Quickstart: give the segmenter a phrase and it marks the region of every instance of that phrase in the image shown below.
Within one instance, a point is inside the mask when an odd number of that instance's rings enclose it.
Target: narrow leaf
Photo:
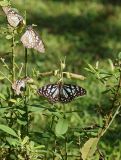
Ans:
[[[5,132],[15,137],[18,137],[14,130],[7,126],[0,124],[0,129]]]
[[[36,107],[32,106],[29,110],[29,111],[34,112],[41,112],[46,109],[44,108]]]

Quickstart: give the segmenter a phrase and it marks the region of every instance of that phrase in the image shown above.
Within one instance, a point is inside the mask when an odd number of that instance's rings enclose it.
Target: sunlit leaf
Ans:
[[[9,101],[13,103],[14,103],[18,102],[14,99],[10,99]]]
[[[27,136],[25,137],[24,138],[22,142],[22,145],[24,145],[29,141],[29,137]]]
[[[1,93],[0,94],[0,98],[5,100],[6,99],[4,95]]]
[[[6,78],[4,76],[0,76],[0,80],[2,80]]]
[[[118,57],[120,60],[121,58],[121,52],[119,52]]]
[[[7,34],[6,39],[10,40],[8,39],[12,39],[12,35],[8,35]]]
[[[92,157],[92,156],[95,152],[97,148],[97,144],[99,140],[99,138],[91,138],[87,141],[86,142],[83,147],[82,147],[80,151],[81,151],[82,157],[83,160],[87,160],[88,158]]]
[[[10,4],[11,3],[7,0],[2,0],[4,1],[0,1],[0,6],[4,7],[5,6],[9,6]]]

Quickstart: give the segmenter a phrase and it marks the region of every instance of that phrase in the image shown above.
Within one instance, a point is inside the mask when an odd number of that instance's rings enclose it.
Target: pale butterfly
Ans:
[[[32,26],[28,26],[24,34],[22,35],[21,40],[21,41],[26,48],[33,48],[38,51],[42,53],[46,52],[45,51],[45,49],[44,44],[39,35],[33,28]]]
[[[25,78],[17,80],[12,84],[12,88],[16,94],[16,95],[20,95],[22,92],[22,90],[26,87],[26,83],[31,79],[28,77]]]
[[[7,17],[8,23],[11,25],[9,26],[15,27],[19,27],[17,26],[21,25],[25,24],[25,22],[23,18],[15,9],[10,7],[11,6],[6,6],[1,8],[3,9],[3,10]]]
[[[38,89],[37,93],[41,96],[42,96],[48,99],[48,101],[49,101],[53,103],[59,102],[63,103],[67,103],[70,102],[76,97],[82,96],[86,94],[86,90],[83,88],[79,86],[70,84],[65,84],[59,83],[57,84],[49,84],[42,87]]]

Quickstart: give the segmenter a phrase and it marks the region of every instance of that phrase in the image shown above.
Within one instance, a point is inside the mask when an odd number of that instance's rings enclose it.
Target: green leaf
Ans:
[[[21,114],[24,114],[25,112],[25,111],[17,108],[16,110]]]
[[[8,35],[7,34],[6,39],[10,40],[8,39],[12,39],[12,35]]]
[[[24,126],[28,123],[25,121],[23,121],[19,119],[17,119],[17,121],[20,125],[24,125]]]
[[[29,137],[27,135],[23,140],[21,144],[24,146],[29,140]]]
[[[118,57],[120,60],[121,58],[121,52],[119,52]]]
[[[112,71],[114,71],[114,65],[112,60],[110,59],[108,59],[108,61],[110,65]]]
[[[90,138],[84,145],[81,149],[80,152],[81,150],[82,158],[83,160],[87,160],[88,158],[92,157],[95,152],[97,148],[97,144],[99,140],[99,138]]]
[[[14,99],[10,99],[9,102],[15,103],[18,102]]]
[[[4,108],[0,108],[0,113],[2,114],[9,108],[5,107]]]
[[[97,72],[96,71],[94,67],[90,64],[88,64],[88,66],[93,73]]]
[[[41,112],[46,109],[44,108],[36,107],[32,106],[29,110],[29,111],[34,112]]]
[[[0,98],[6,100],[6,99],[4,95],[0,93]]]
[[[5,6],[9,6],[10,4],[11,3],[7,0],[2,0],[4,1],[0,1],[0,6],[4,7]]]
[[[4,76],[0,76],[0,80],[2,80],[6,78]]]
[[[57,123],[55,128],[55,132],[57,136],[60,136],[66,133],[68,129],[68,121],[65,119],[64,118],[60,118]]]
[[[18,144],[18,140],[14,138],[8,137],[6,137],[6,139],[10,145],[16,146]]]
[[[0,129],[5,132],[15,137],[18,137],[14,130],[7,126],[0,124]]]

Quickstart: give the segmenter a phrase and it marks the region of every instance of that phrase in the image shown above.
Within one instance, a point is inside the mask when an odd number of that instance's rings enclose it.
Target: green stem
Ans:
[[[26,128],[26,135],[28,135],[28,120],[29,122],[28,117],[28,112],[27,99],[26,93],[27,89],[27,85],[25,88],[25,97],[24,101],[25,111],[26,123],[27,121]],[[27,76],[27,63],[28,65],[27,58],[27,48],[25,48],[25,79]]]
[[[27,76],[27,63],[28,65],[27,58],[27,48],[25,48],[25,79]]]
[[[67,160],[67,137],[65,135],[65,160]]]
[[[13,29],[12,36],[12,80],[14,83],[15,79],[15,55],[14,50],[15,42],[14,31]]]

